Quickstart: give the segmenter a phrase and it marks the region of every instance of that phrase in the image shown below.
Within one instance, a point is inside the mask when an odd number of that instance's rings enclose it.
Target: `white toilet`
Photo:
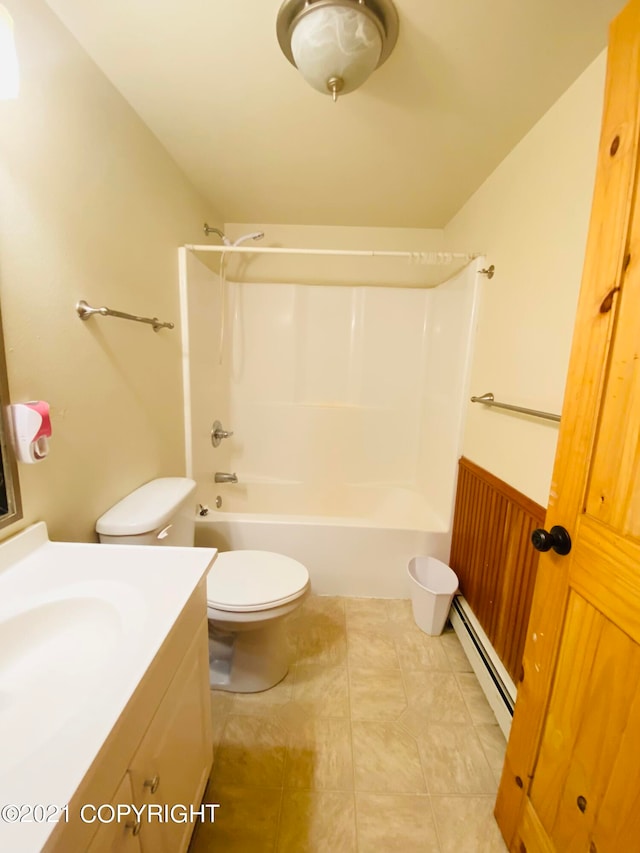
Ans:
[[[308,571],[302,564],[286,556],[270,552],[238,550],[218,554],[207,578],[209,630],[210,678],[212,688],[243,693],[256,692],[268,689],[284,678],[288,671],[289,657],[283,618],[300,606],[310,587]],[[194,481],[186,478],[160,478],[145,484],[121,500],[98,519],[96,529],[102,543],[115,544],[193,546],[195,532]]]

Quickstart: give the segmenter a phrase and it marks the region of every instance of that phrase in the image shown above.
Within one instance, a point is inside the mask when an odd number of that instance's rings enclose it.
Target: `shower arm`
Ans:
[[[204,225],[203,230],[206,236],[213,233],[217,234],[223,241],[227,239],[225,234],[219,229],[214,227],[209,226],[205,221]]]

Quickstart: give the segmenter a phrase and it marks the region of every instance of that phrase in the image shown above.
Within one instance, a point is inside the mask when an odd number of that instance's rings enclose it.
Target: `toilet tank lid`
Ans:
[[[170,477],[153,480],[141,486],[114,505],[96,521],[96,533],[110,536],[143,534],[159,528],[168,523],[175,514],[180,505],[194,493],[197,484],[192,480],[187,478]]]

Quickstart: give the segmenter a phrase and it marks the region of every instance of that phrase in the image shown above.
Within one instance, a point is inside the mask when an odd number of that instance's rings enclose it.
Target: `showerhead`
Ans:
[[[253,232],[240,237],[234,241],[231,241],[220,229],[210,226],[206,223],[204,223],[204,232],[207,236],[212,233],[218,234],[225,246],[233,246],[235,247],[240,245],[247,240],[252,240],[256,241],[261,240],[264,236],[264,232]]]
[[[261,240],[264,236],[264,232],[260,231],[258,232],[253,232],[246,235],[242,236],[234,241],[232,245],[237,246],[248,240],[252,240],[256,241]]]

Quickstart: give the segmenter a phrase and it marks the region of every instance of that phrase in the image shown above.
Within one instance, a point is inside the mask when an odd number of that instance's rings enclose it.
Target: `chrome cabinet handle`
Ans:
[[[143,786],[149,788],[151,793],[154,794],[158,789],[160,782],[160,777],[156,774],[152,779],[144,780]]]
[[[131,830],[133,836],[138,836],[141,830],[141,820],[137,820],[134,822],[130,821],[125,824],[125,828]]]

